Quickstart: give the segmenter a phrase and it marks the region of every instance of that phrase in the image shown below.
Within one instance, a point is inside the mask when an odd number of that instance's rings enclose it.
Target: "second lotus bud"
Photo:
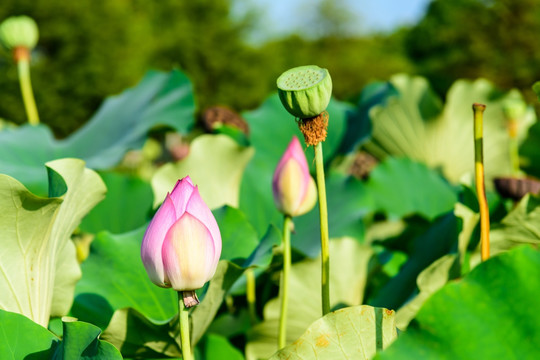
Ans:
[[[276,205],[280,212],[291,217],[299,216],[308,212],[314,207],[317,199],[317,194],[315,182],[311,176],[305,155],[299,140],[294,136],[278,164],[273,177],[273,194]]]

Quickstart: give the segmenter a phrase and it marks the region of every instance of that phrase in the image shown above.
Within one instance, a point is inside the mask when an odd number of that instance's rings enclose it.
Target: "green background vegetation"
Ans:
[[[32,76],[37,104],[44,123],[48,124],[58,137],[65,137],[86,122],[105,98],[135,84],[149,68],[168,70],[176,67],[186,72],[194,84],[199,114],[208,106],[225,105],[237,110],[251,109],[260,105],[269,92],[275,90],[275,78],[286,68],[311,63],[328,68],[334,80],[334,95],[341,100],[356,100],[359,91],[369,82],[376,79],[387,80],[393,73],[402,72],[426,76],[440,95],[444,94],[452,82],[458,78],[486,77],[505,90],[514,87],[526,90],[526,96],[532,101],[531,83],[540,78],[540,45],[537,40],[540,29],[540,3],[534,0],[433,0],[424,19],[416,26],[399,29],[390,34],[371,34],[353,36],[347,33],[347,25],[362,20],[351,17],[341,2],[322,0],[309,20],[311,26],[302,26],[302,33],[256,43],[248,40],[261,14],[250,10],[240,18],[231,17],[232,0],[162,1],[103,1],[83,0],[72,2],[57,0],[3,0],[0,9],[0,19],[13,15],[25,14],[34,18],[40,27],[40,41],[33,54]],[[26,121],[19,92],[16,70],[10,55],[5,52],[0,58],[0,117],[20,124]]]

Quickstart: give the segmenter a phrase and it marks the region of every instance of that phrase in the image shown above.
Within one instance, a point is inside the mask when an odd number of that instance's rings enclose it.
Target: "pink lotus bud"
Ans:
[[[162,287],[171,287],[177,291],[197,290],[213,277],[220,257],[222,245],[220,231],[212,213],[200,196],[198,189],[188,176],[177,182],[172,192],[168,194],[149,225],[143,239],[141,251],[141,258],[148,274],[153,283]]]
[[[276,205],[280,212],[293,217],[305,214],[313,208],[317,199],[316,185],[309,172],[308,164],[301,145],[297,138],[293,137],[288,147],[277,166],[273,179],[273,192]]]

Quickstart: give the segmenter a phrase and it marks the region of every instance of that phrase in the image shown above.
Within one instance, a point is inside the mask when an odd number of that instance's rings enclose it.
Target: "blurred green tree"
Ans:
[[[229,16],[229,0],[203,0],[194,2],[167,0],[157,2],[141,1],[104,1],[82,0],[74,2],[67,2],[60,0],[3,0],[0,9],[0,20],[12,15],[25,14],[34,18],[40,27],[40,39],[37,50],[33,55],[32,74],[37,103],[43,122],[51,126],[58,136],[65,136],[89,119],[105,97],[135,84],[151,66],[166,69],[179,67],[185,70],[193,80],[201,103],[218,103],[230,101],[231,94],[238,97],[240,106],[265,96],[256,87],[253,74],[242,70],[260,58],[254,59],[256,54],[241,42],[244,23],[235,23]],[[19,92],[15,68],[8,53],[0,61],[0,68],[7,76],[0,78],[0,91],[3,100],[0,104],[0,116],[21,123],[26,122]],[[246,102],[235,93],[234,88],[251,88]]]
[[[86,0],[67,2],[60,0],[1,0],[0,19],[13,15],[25,14],[34,18],[40,27],[40,40],[34,53],[31,71],[37,105],[43,122],[51,127],[57,136],[64,137],[88,120],[105,98],[135,84],[149,68],[168,70],[174,67],[183,69],[193,81],[199,110],[215,105],[225,105],[237,110],[255,108],[276,88],[275,80],[284,70],[298,65],[315,64],[330,69],[334,82],[334,94],[341,99],[353,99],[367,82],[374,79],[385,79],[396,72],[410,71],[411,67],[403,48],[403,30],[391,35],[358,36],[350,31],[358,21],[347,12],[342,1],[335,4],[327,0],[323,0],[299,21],[302,31],[284,38],[254,44],[247,41],[248,36],[258,24],[256,10],[249,10],[240,16],[231,14],[232,0],[177,1],[115,0],[104,1]],[[5,53],[0,58],[0,71],[7,75],[0,78],[0,117],[20,123],[26,122],[18,84],[16,70],[10,55]],[[305,35],[312,26],[315,36]]]
[[[144,74],[153,46],[148,30],[149,24],[145,16],[135,13],[129,1],[104,1],[82,0],[76,1],[50,0],[43,1],[25,0],[3,0],[0,9],[0,20],[12,15],[28,15],[35,19],[39,26],[40,34],[39,44],[33,54],[31,72],[35,95],[42,122],[51,126],[57,135],[64,136],[71,132],[90,117],[100,104],[105,95],[117,93],[126,87],[133,85]],[[0,71],[7,76],[0,77],[0,91],[2,99],[0,103],[0,116],[21,124],[26,121],[17,80],[16,69],[9,54],[0,57]]]
[[[406,37],[406,46],[407,52],[419,73],[429,78],[437,91],[443,95],[454,80],[463,77],[470,78],[485,77],[493,81],[502,88],[516,87],[523,90],[532,99],[533,95],[530,89],[531,84],[540,79],[540,44],[537,38],[540,33],[540,2],[536,0],[455,0],[451,1],[433,0],[430,5],[423,20],[409,31]]]
[[[262,55],[256,48],[245,43],[244,38],[256,19],[254,14],[250,12],[238,19],[231,17],[231,0],[209,0],[187,1],[165,0],[154,2],[140,0],[140,5],[145,8],[152,21],[152,37],[159,45],[152,56],[151,64],[162,69],[181,68],[189,75],[194,84],[200,109],[214,105],[227,105],[236,109],[243,109],[256,106],[267,94],[268,90],[263,79],[266,75],[265,70],[273,60]]]

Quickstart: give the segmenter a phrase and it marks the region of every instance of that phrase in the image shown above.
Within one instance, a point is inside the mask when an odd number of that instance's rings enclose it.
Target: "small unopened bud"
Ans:
[[[308,164],[301,145],[297,137],[293,138],[277,166],[273,179],[273,194],[276,205],[279,211],[286,215],[293,217],[305,214],[313,208],[317,199],[317,193],[315,183],[309,172]]]

